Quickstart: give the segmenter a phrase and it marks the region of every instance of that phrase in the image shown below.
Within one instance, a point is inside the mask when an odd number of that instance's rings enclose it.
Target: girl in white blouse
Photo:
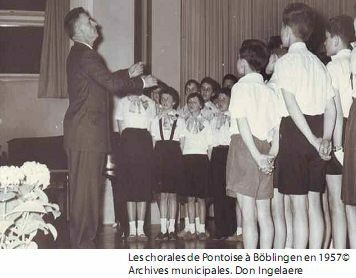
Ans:
[[[175,220],[177,209],[177,201],[176,194],[184,184],[184,173],[182,152],[180,146],[180,142],[184,126],[184,120],[178,117],[176,109],[179,103],[179,95],[173,88],[169,87],[162,90],[160,95],[161,113],[155,117],[152,123],[151,132],[154,144],[156,181],[154,191],[160,194],[159,203],[161,230],[155,239],[159,240],[176,239],[175,226]]]
[[[152,164],[153,153],[152,138],[149,132],[152,119],[155,117],[156,109],[154,101],[146,96],[143,95],[139,96],[129,96],[119,99],[115,99],[114,108],[114,117],[117,121],[121,137],[120,142],[118,162],[118,174],[122,179],[122,192],[127,203],[127,209],[129,221],[129,232],[128,241],[139,240],[146,240],[148,239],[143,230],[147,202],[151,200],[153,177],[152,173],[153,169]]]
[[[205,227],[205,220],[206,214],[205,199],[208,193],[209,175],[209,159],[211,151],[212,139],[211,128],[209,122],[201,115],[201,110],[204,106],[204,101],[199,93],[193,93],[188,96],[187,103],[190,114],[185,119],[185,126],[183,134],[183,140],[182,144],[185,173],[185,188],[183,194],[188,197],[189,230],[184,239],[191,239],[195,238],[197,233],[198,238],[203,240],[207,238]],[[195,217],[199,215],[200,223],[194,223]],[[195,207],[195,201],[198,201],[198,208]]]

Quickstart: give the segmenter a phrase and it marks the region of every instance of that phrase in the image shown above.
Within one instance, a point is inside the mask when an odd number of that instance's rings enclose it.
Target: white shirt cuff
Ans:
[[[141,75],[141,78],[143,82],[143,88],[146,88],[146,83],[143,77]]]

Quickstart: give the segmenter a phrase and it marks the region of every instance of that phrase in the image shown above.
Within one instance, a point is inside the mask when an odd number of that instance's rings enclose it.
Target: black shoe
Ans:
[[[168,240],[169,236],[168,233],[163,234],[161,231],[155,238],[155,240],[161,240],[159,241],[163,240],[161,241]]]
[[[170,232],[168,236],[168,239],[171,240],[177,240],[177,236],[175,232]]]

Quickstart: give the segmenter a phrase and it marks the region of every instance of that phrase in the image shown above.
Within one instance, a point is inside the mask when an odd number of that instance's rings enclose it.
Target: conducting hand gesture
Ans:
[[[157,79],[151,75],[146,75],[148,76],[142,76],[142,78],[144,81],[144,88],[149,88],[157,85]]]
[[[131,66],[128,71],[129,73],[130,78],[131,78],[139,76],[143,74],[143,64],[141,61]]]

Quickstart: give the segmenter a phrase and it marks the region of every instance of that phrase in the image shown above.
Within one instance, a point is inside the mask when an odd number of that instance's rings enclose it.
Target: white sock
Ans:
[[[167,218],[160,218],[161,228],[161,233],[163,234],[167,233]]]
[[[205,224],[199,224],[198,229],[197,228],[198,233],[205,233]]]
[[[236,234],[237,236],[242,235],[242,227],[237,227]]]
[[[189,226],[189,230],[193,235],[196,231],[195,224],[194,223],[190,223]]]
[[[184,231],[188,232],[189,230],[189,217],[185,217],[184,220],[185,226]]]
[[[144,221],[142,220],[138,220],[137,223],[137,235],[141,235],[144,234],[143,225],[144,227]]]
[[[168,232],[170,233],[174,233],[175,229],[175,219],[169,219],[169,223]]]
[[[195,217],[195,223],[196,229],[199,233],[200,219],[199,217]]]
[[[131,235],[135,235],[135,237],[137,233],[135,232],[137,232],[136,229],[136,222],[134,221],[129,221],[129,234]]]

